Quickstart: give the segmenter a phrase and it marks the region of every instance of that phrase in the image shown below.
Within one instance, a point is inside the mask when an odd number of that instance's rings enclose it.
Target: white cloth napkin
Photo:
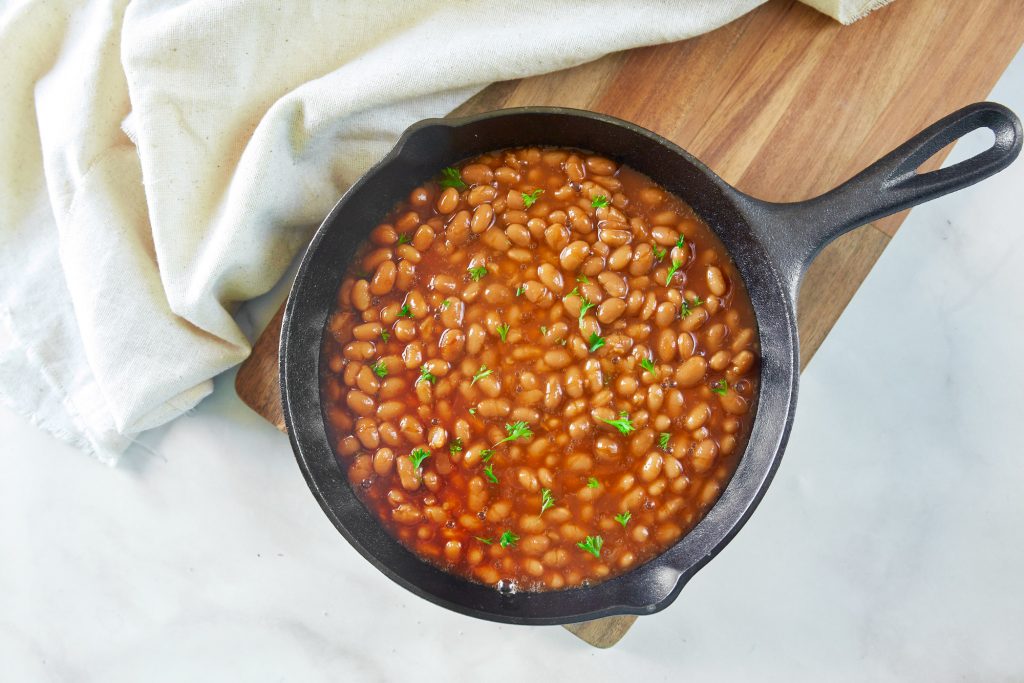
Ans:
[[[0,17],[0,188],[0,398],[43,428],[112,464],[138,432],[160,425],[187,410],[212,391],[212,377],[246,358],[251,345],[232,318],[237,305],[270,289],[343,190],[388,150],[403,129],[418,119],[443,115],[490,82],[567,68],[625,48],[684,39],[726,24],[764,0],[500,2],[381,0],[366,2],[199,0],[170,3],[163,0],[32,0],[8,4]],[[839,8],[844,0],[818,0]]]

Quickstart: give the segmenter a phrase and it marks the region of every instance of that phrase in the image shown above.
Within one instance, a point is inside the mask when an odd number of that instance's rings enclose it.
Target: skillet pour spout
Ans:
[[[678,146],[634,124],[592,112],[557,108],[519,108],[454,119],[428,119],[408,128],[392,151],[344,194],[315,234],[302,260],[286,304],[279,351],[282,402],[290,439],[302,474],[325,513],[353,547],[384,574],[414,593],[443,607],[479,618],[515,624],[564,624],[620,614],[649,614],[669,606],[689,579],[730,541],[756,508],[781,460],[793,420],[798,384],[798,343],[795,302],[800,279],[815,255],[830,241],[857,226],[978,182],[1008,166],[1019,155],[1023,137],[1019,118],[998,103],[973,104],[938,121],[836,189],[807,201],[783,204],[762,201],[739,192]],[[748,444],[732,479],[703,519],[666,552],[626,573],[592,586],[545,592],[504,592],[460,578],[422,561],[391,537],[354,494],[328,440],[319,398],[319,358],[324,327],[348,262],[385,213],[425,180],[455,162],[493,150],[521,146],[575,147],[612,158],[645,174],[690,205],[723,242],[745,283],[754,309],[762,353],[758,406]],[[974,157],[935,172],[917,173],[921,165],[953,141],[980,127],[994,132],[994,145]]]

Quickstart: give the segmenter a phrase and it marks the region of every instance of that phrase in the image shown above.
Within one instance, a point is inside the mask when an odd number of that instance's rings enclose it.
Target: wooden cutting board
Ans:
[[[451,114],[459,115],[515,106],[542,105],[584,108],[630,120],[668,138],[696,156],[727,181],[745,192],[770,201],[800,201],[832,188],[938,118],[970,102],[984,99],[1024,41],[1024,0],[976,0],[952,3],[923,0],[899,0],[847,28],[793,0],[774,0],[723,28],[687,41],[612,54],[587,65],[534,78],[493,84]],[[804,280],[798,304],[802,367],[806,365],[904,218],[906,213],[884,219],[841,237],[819,255]],[[244,402],[283,431],[277,368],[277,350],[282,311],[278,311],[236,376],[236,391]],[[602,649],[617,643],[637,617],[607,618],[565,627],[587,642]],[[925,167],[938,167],[945,152]]]

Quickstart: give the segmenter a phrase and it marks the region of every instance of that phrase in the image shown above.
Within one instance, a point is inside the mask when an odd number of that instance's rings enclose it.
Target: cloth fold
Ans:
[[[418,119],[444,115],[489,83],[571,67],[617,50],[683,39],[717,28],[761,4],[762,0],[731,0],[479,3],[466,1],[293,2],[200,0],[169,3],[162,0],[38,0],[8,5],[0,19],[0,79],[6,96],[0,103],[0,339],[0,399],[48,431],[113,464],[134,435],[181,415],[212,391],[212,377],[246,358],[251,345],[232,317],[238,305],[271,289],[341,192],[389,149],[403,129]],[[842,20],[852,0],[812,0]]]

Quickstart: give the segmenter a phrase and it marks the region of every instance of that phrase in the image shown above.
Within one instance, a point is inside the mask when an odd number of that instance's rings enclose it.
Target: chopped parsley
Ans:
[[[589,282],[588,278],[584,275],[579,275],[576,277],[576,281],[581,283],[588,284],[589,284]]]
[[[451,305],[451,301],[448,299],[444,299],[440,304],[440,308],[441,310],[445,310]]]
[[[614,518],[624,529],[631,518],[631,512],[628,510],[618,515],[615,515]]]
[[[681,317],[685,318],[692,313],[694,308],[705,303],[698,295],[689,303],[684,299],[681,305]]]
[[[581,301],[580,312],[579,317],[581,321],[584,316],[589,310],[597,305],[588,300],[585,296],[580,295]]]
[[[500,337],[503,343],[505,342],[509,331],[511,329],[509,324],[505,323],[496,326],[496,330]]]
[[[476,374],[472,377],[471,385],[477,381],[492,374],[494,370],[488,369],[486,365],[481,365],[479,369]]]
[[[371,367],[372,372],[377,376],[382,378],[387,376],[388,372],[387,368],[383,360],[377,360]]]
[[[597,536],[587,536],[584,541],[577,543],[578,547],[592,554],[594,557],[599,558],[601,549],[603,545],[603,538],[599,535]]]
[[[518,297],[525,293],[525,285],[520,285],[517,288],[515,292],[515,296]]]
[[[541,514],[554,505],[554,500],[550,490],[546,488],[541,488]]]
[[[493,464],[487,464],[484,468],[484,473],[489,480],[493,483],[498,483],[499,479],[493,472]]]
[[[398,244],[400,245],[409,243],[412,241],[412,237],[411,233],[403,233],[398,236]]]
[[[676,272],[681,268],[682,264],[679,260],[673,260],[668,272],[666,279],[665,285],[668,286],[669,285],[674,274]]]
[[[463,451],[463,444],[461,438],[457,437],[451,441],[449,445],[449,449],[450,453],[454,454]]]
[[[622,434],[627,436],[636,429],[628,416],[627,412],[620,413],[620,418],[611,420],[601,420],[614,427]]]
[[[640,361],[641,367],[646,371],[652,374],[657,374],[657,369],[653,362],[650,358],[645,358]]]
[[[605,339],[603,338],[595,332],[592,332],[588,340],[589,348],[589,352],[595,352],[602,347],[605,346]]]
[[[492,545],[493,543],[493,539],[489,538],[481,537],[473,537],[478,541],[487,545]]]
[[[380,338],[381,336],[382,341],[386,342],[390,339],[390,335],[387,331],[382,329],[380,333]]]
[[[723,396],[727,393],[729,388],[727,380],[721,379],[711,385],[711,391],[716,394]]]
[[[468,410],[469,414],[474,415],[477,413],[475,406],[474,408],[469,408]]]
[[[660,433],[658,443],[660,448],[667,451],[669,443],[670,437],[670,433]]]
[[[548,332],[547,327],[543,325],[541,325],[539,329],[540,329],[541,335],[546,336]]]
[[[601,208],[609,206],[609,198],[605,195],[597,195],[592,198],[591,206],[594,208]]]
[[[599,488],[600,484],[598,480],[594,477],[590,477],[587,483],[587,487],[594,489]]]
[[[541,188],[531,193],[521,193],[522,199],[525,207],[529,208],[538,200],[540,195],[544,192]]]
[[[499,545],[504,548],[505,547],[514,546],[520,537],[515,534],[510,530],[506,530],[501,536],[499,540]]]
[[[492,449],[483,449],[481,452],[481,461],[485,462],[489,461],[493,456],[495,451]]]
[[[495,444],[495,446],[505,442],[517,440],[523,438],[529,438],[533,436],[532,430],[525,421],[521,421],[514,423],[505,425],[507,436]]]
[[[415,448],[410,454],[410,458],[415,469],[419,469],[423,462],[425,460],[431,456],[431,453],[427,450],[423,448]]]
[[[467,269],[472,280],[477,281],[481,280],[484,277],[489,274],[489,272],[486,266],[482,266],[478,267],[472,268]]]
[[[460,172],[456,169],[452,167],[446,167],[441,172],[442,177],[440,181],[440,185],[445,188],[452,187],[458,189],[463,189],[467,187],[467,185],[462,179]]]
[[[408,305],[409,304],[403,304],[398,314],[398,317],[410,318],[414,317]]]
[[[678,248],[682,248],[684,245],[686,240],[685,235],[681,234],[678,239],[675,245]]]
[[[436,383],[437,377],[431,373],[425,364],[420,367],[420,379],[430,383]]]
[[[656,259],[659,263],[666,255],[666,250],[657,246],[653,246],[652,251]]]

